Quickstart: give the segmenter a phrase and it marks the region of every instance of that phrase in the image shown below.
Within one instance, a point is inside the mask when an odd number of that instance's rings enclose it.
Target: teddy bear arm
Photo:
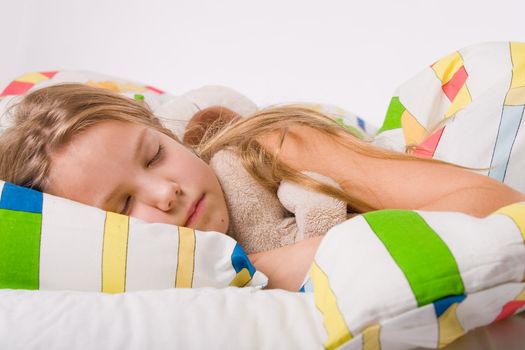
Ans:
[[[295,220],[282,206],[276,195],[265,189],[245,170],[237,156],[228,150],[218,151],[212,158],[210,164],[216,175],[223,189],[230,216],[229,235],[238,241],[247,253],[257,252],[279,247],[294,242],[297,231]]]
[[[302,186],[285,181],[280,184],[277,194],[280,201],[286,209],[295,214],[296,222],[298,229],[297,240],[303,239],[325,234],[328,229],[342,222],[346,219],[347,211],[347,207],[346,203],[327,195],[310,190]],[[340,186],[332,179],[323,175],[311,172],[302,172],[305,174],[322,182],[338,187]]]

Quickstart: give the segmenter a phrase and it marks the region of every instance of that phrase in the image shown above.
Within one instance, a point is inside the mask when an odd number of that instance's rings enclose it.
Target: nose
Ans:
[[[157,183],[154,189],[151,189],[151,195],[152,205],[163,211],[169,211],[173,209],[176,204],[178,197],[182,194],[182,190],[179,184],[171,181],[164,181],[166,182]]]

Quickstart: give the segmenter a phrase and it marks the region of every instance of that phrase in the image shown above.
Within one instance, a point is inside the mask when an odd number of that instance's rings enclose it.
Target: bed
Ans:
[[[523,311],[525,307],[525,203],[511,204],[482,219],[458,213],[399,210],[384,210],[356,216],[328,231],[301,289],[297,293],[264,289],[267,277],[255,270],[240,246],[227,236],[159,224],[147,224],[136,220],[2,182],[0,202],[2,249],[0,271],[0,347],[36,349],[104,348],[151,349],[171,347],[198,348],[404,349],[417,348],[483,349],[516,348],[525,343]],[[377,128],[356,115],[333,106],[309,103],[309,107],[324,111],[354,134],[384,147],[403,151],[408,147],[417,154],[473,167],[491,167],[485,174],[524,192],[525,138],[522,119],[525,103],[525,43],[495,42],[471,46],[444,56],[400,86],[393,96],[383,124]],[[168,120],[186,102],[151,86],[87,72],[30,72],[5,87],[0,105],[4,108],[26,91],[60,81],[79,81],[113,89],[133,97],[139,95]],[[120,252],[119,259],[106,255],[109,249]],[[196,91],[184,97],[191,100],[195,106]],[[241,103],[244,112],[254,107],[248,103]]]

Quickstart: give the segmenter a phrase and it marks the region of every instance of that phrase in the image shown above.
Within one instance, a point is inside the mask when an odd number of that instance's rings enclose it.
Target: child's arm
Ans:
[[[520,201],[525,201],[525,195],[489,177],[450,165],[422,160],[401,160],[376,158],[361,154],[340,144],[332,138],[312,128],[304,126],[296,126],[290,128],[278,157],[288,165],[300,171],[313,171],[330,177],[337,181],[347,192],[379,209],[420,209],[442,211],[458,211],[482,218],[503,206]],[[280,141],[280,133],[276,132],[257,138],[263,147],[270,152],[276,152]]]
[[[277,288],[293,291],[298,291],[313,261],[316,252],[323,237],[319,236],[307,239],[294,244],[264,252],[250,254],[249,257],[256,269],[266,274],[269,279],[268,289]]]

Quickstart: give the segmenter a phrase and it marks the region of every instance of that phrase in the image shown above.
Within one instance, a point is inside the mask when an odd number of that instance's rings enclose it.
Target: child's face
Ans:
[[[123,213],[150,222],[159,222],[189,227],[201,230],[211,230],[226,233],[228,226],[228,211],[220,184],[211,168],[186,147],[164,134],[152,128],[136,124],[114,121],[106,121],[89,128],[74,138],[70,144],[51,155],[50,184],[47,192],[110,211]]]

